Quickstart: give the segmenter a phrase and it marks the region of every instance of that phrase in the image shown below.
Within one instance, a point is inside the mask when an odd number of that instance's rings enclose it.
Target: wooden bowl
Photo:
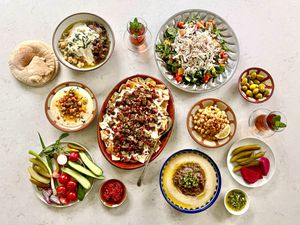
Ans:
[[[53,89],[51,90],[46,99],[45,104],[45,113],[49,122],[56,128],[64,132],[76,132],[84,129],[90,125],[95,118],[98,110],[98,106],[97,99],[94,93],[85,85],[81,83],[77,82],[69,81],[70,82],[65,82],[60,84]],[[53,121],[53,115],[52,117],[50,109],[51,101],[52,99],[57,92],[63,88],[69,86],[80,87],[87,91],[90,95],[93,101],[93,106],[92,115],[88,121],[86,121],[86,123],[73,127],[61,126],[59,123],[58,125],[54,119]]]
[[[114,87],[105,100],[100,111],[99,119],[98,120],[98,125],[103,120],[108,102],[113,94],[118,91],[121,85],[127,82],[127,80],[137,77],[140,77],[144,79],[149,78],[153,79],[157,84],[164,84],[169,91],[169,94],[170,98],[167,110],[174,124],[175,115],[175,111],[173,97],[170,90],[163,82],[156,78],[146,75],[138,74],[126,78],[121,81]],[[136,169],[141,167],[144,166],[144,163],[136,162],[131,162],[113,161],[111,158],[111,154],[110,154],[106,151],[106,147],[104,142],[101,138],[100,131],[101,130],[99,126],[97,128],[98,143],[102,153],[106,159],[108,161],[113,165],[119,168],[129,170]],[[171,136],[172,128],[160,139],[161,142],[159,150],[154,153],[151,158],[150,162],[154,160],[162,151],[166,145],[168,141],[170,136]]]
[[[193,105],[193,106],[190,110],[187,117],[187,128],[190,135],[193,139],[194,141],[203,146],[209,148],[217,148],[223,146],[229,142],[233,137],[236,131],[237,127],[237,123],[235,115],[231,107],[224,102],[218,99],[212,98],[208,98],[206,99],[200,100],[200,101]],[[203,108],[211,106],[213,105],[226,112],[228,119],[230,123],[231,130],[229,135],[225,138],[220,140],[215,140],[217,141],[205,139],[193,129],[192,116],[199,108],[205,109]]]
[[[271,98],[271,97],[273,94],[275,87],[274,81],[271,75],[265,70],[261,68],[257,67],[251,67],[244,71],[240,76],[238,82],[238,86],[239,92],[244,99],[249,102],[257,104],[260,103],[264,102]],[[252,72],[256,72],[257,74],[259,73],[263,75],[264,75],[264,79],[262,81],[266,86],[266,90],[267,88],[270,92],[268,96],[264,97],[261,99],[256,99],[252,97],[247,96],[243,90],[241,88],[241,82],[243,78],[251,73]]]

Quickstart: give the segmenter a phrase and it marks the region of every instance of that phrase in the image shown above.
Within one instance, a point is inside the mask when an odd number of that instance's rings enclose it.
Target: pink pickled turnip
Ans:
[[[246,167],[242,167],[240,170],[240,172],[243,178],[246,182],[251,184],[256,182],[259,178],[260,180],[261,174]]]
[[[259,160],[260,162],[260,167],[262,171],[262,173],[265,177],[268,173],[270,168],[270,163],[269,159],[265,157],[261,157]]]
[[[261,167],[259,166],[251,166],[246,168],[248,168],[248,169],[253,171],[259,174],[259,178],[260,180],[263,176],[263,173]]]

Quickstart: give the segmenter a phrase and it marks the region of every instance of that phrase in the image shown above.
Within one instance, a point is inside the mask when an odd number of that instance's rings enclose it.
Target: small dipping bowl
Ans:
[[[124,183],[119,180],[115,179],[112,179],[105,181],[102,185],[99,190],[99,197],[102,204],[110,208],[114,208],[119,206],[122,205],[125,200],[126,200],[127,194],[126,185],[125,187]],[[120,200],[116,202],[106,200],[105,195],[105,191],[106,193],[108,189],[112,190],[110,192],[110,194],[113,194],[114,191],[116,194],[117,190],[115,189],[119,189],[122,188],[123,190],[122,197],[120,197]]]
[[[232,189],[231,189],[227,191],[224,197],[224,203],[225,207],[229,213],[231,213],[233,215],[241,215],[245,213],[249,208],[250,204],[250,200],[246,192],[240,189],[236,188]],[[241,210],[237,211],[231,208],[227,205],[226,201],[228,194],[232,191],[237,191],[241,192],[245,195],[246,199],[246,204]]]

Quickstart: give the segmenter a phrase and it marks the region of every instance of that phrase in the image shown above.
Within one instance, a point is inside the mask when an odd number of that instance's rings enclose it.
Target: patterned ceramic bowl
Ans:
[[[254,103],[261,103],[266,101],[271,98],[271,97],[273,94],[275,86],[274,81],[271,75],[265,70],[261,68],[255,67],[251,67],[244,71],[240,76],[238,82],[238,86],[239,92],[243,98],[249,102]],[[265,87],[269,92],[268,96],[258,99],[251,97],[247,96],[246,93],[242,90],[242,86],[241,84],[241,80],[253,72],[255,72],[264,76],[263,80],[261,82],[265,84]]]
[[[155,60],[158,67],[162,75],[172,84],[183,91],[197,93],[202,93],[211,91],[215,90],[219,88],[229,81],[233,76],[238,64],[239,58],[239,46],[237,38],[234,32],[227,22],[222,18],[214,13],[210,12],[206,10],[198,9],[190,9],[178,13],[169,18],[162,26],[159,31],[156,38],[154,46],[160,43],[164,40],[164,34],[167,28],[174,26],[179,22],[187,18],[195,17],[204,20],[214,19],[220,32],[220,34],[226,43],[229,49],[228,54],[229,55],[228,64],[226,65],[225,72],[221,74],[215,79],[211,79],[207,84],[203,84],[199,86],[195,85],[187,85],[182,83],[178,84],[173,75],[167,70],[164,62],[158,53],[155,53]]]
[[[237,123],[235,115],[231,107],[224,102],[218,99],[211,98],[207,98],[200,101],[195,104],[194,105],[189,112],[187,118],[187,125],[188,131],[193,140],[199,144],[205,147],[212,148],[217,148],[223,146],[229,142],[233,137],[237,128]],[[215,106],[224,111],[225,111],[228,118],[231,129],[229,134],[226,138],[219,140],[215,140],[217,141],[205,139],[198,133],[193,129],[192,115],[194,115],[198,109],[202,108],[203,109],[210,106]]]
[[[218,197],[221,189],[221,175],[217,165],[209,156],[202,152],[194,149],[185,149],[177,152],[171,155],[165,162],[161,170],[159,180],[160,188],[164,198],[172,207],[181,212],[190,214],[194,213],[198,213],[206,210],[215,203]],[[191,162],[191,161],[199,162],[199,163],[204,172],[206,179],[203,192],[196,196],[183,195],[176,187],[172,187],[173,180],[174,174],[177,168],[179,163]]]
[[[45,111],[48,121],[56,128],[62,131],[67,132],[74,132],[82,130],[90,125],[95,118],[97,114],[98,106],[97,100],[95,95],[87,86],[83,84],[78,82],[74,82],[70,81],[71,82],[65,82],[60,84],[53,89],[48,95],[45,102]],[[86,120],[81,123],[70,126],[63,124],[57,115],[56,111],[54,110],[53,109],[55,102],[55,96],[57,93],[61,94],[61,90],[66,88],[79,88],[82,92],[83,90],[85,94],[91,101],[89,105],[91,106],[89,108],[88,106],[89,115],[86,119]]]

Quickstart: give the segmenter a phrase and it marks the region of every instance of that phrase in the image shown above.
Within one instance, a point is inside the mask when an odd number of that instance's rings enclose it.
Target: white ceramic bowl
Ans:
[[[228,190],[225,195],[224,198],[224,205],[228,212],[232,214],[233,215],[241,215],[245,213],[249,208],[250,204],[250,200],[249,197],[246,192],[242,190],[237,188],[233,188],[233,189]],[[245,194],[246,198],[246,203],[245,207],[241,210],[239,211],[235,211],[229,208],[226,203],[226,198],[229,192],[234,190],[237,190],[243,192]]]
[[[71,69],[82,72],[89,71],[96,69],[100,67],[106,63],[108,61],[112,54],[114,49],[115,43],[114,35],[112,29],[108,23],[102,18],[94,14],[82,12],[83,13],[79,13],[73,14],[67,17],[60,22],[56,28],[53,35],[52,40],[52,46],[55,54],[59,61],[64,65]],[[68,62],[64,59],[63,55],[58,47],[58,43],[60,38],[61,38],[62,33],[71,25],[75,23],[81,21],[94,21],[102,25],[103,25],[107,32],[109,40],[110,40],[110,45],[108,54],[104,60],[100,63],[93,67],[85,68],[80,68]]]

